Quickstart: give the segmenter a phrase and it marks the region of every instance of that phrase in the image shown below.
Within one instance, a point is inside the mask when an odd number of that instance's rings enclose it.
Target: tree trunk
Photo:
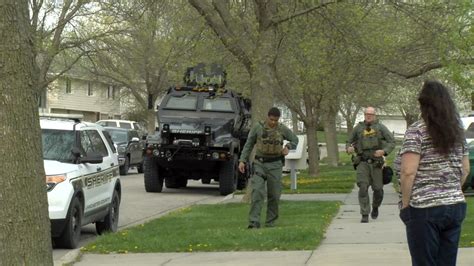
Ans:
[[[276,69],[274,65],[274,60],[276,51],[274,47],[274,33],[271,29],[260,33],[259,40],[254,53],[257,57],[252,66],[250,75],[252,103],[252,121],[264,120],[267,116],[267,112],[274,105],[274,91],[279,88],[276,77]]]
[[[328,108],[331,109],[326,112],[325,113],[323,121],[326,140],[327,158],[328,164],[332,166],[337,166],[339,159],[339,152],[337,140],[336,118],[337,114],[337,110],[334,110],[334,108]]]
[[[318,145],[317,132],[317,124],[315,123],[308,123],[304,126],[306,126],[307,141],[308,147],[308,155],[309,167],[308,171],[310,176],[318,176],[319,174],[319,158],[320,154]]]
[[[43,165],[38,111],[37,90],[33,86],[33,74],[34,60],[31,36],[31,30],[29,26],[28,1],[24,0],[5,0],[0,5],[0,67],[0,130],[3,143],[9,143],[0,149],[0,215],[0,261],[2,265],[53,265],[50,225],[48,214],[47,194],[45,188],[45,174]]]
[[[266,119],[268,111],[273,105],[273,95],[272,90],[265,86],[265,83],[259,78],[252,75],[251,80],[252,87],[251,91],[252,107],[252,118],[253,124],[258,121],[262,121]],[[261,76],[261,72],[256,75]]]
[[[155,110],[153,109],[148,109],[147,112],[147,131],[149,135],[150,135],[154,134],[157,126],[158,126],[156,123],[157,118],[157,114]]]
[[[414,114],[408,113],[406,114],[405,115],[405,119],[407,128],[412,124],[418,120],[419,115],[418,114]]]
[[[350,136],[351,135],[354,128],[354,125],[352,120],[350,119],[346,119],[347,131],[348,136]]]
[[[298,125],[298,121],[297,114],[293,111],[291,111],[292,119],[292,124],[293,132],[296,134],[300,133],[299,132]]]

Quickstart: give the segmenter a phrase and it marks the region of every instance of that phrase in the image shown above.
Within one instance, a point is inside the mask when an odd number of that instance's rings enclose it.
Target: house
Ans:
[[[84,121],[94,122],[103,119],[121,119],[120,87],[114,84],[102,81],[69,75],[64,75],[53,82],[49,84],[48,88],[41,94],[39,102],[39,111],[42,113],[81,114],[84,116]]]
[[[404,135],[407,128],[407,124],[406,121],[402,115],[390,114],[381,114],[377,115],[377,117],[381,123],[383,123],[394,135],[396,137],[402,138]],[[362,117],[361,122],[363,119]]]

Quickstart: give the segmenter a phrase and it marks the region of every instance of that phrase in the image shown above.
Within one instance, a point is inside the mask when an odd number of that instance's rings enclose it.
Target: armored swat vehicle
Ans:
[[[159,124],[159,130],[154,138],[149,136],[145,152],[144,169],[144,180],[146,192],[161,192],[164,184],[169,188],[175,188],[186,187],[188,179],[199,180],[204,184],[208,184],[213,180],[218,181],[220,194],[225,195],[232,193],[236,188],[241,189],[245,186],[248,176],[242,175],[238,170],[238,159],[247,137],[251,125],[250,116],[251,101],[225,87],[226,75],[221,66],[217,65],[211,65],[210,71],[206,71],[206,65],[200,64],[195,67],[187,69],[184,79],[186,86],[171,87],[162,100],[157,112]]]

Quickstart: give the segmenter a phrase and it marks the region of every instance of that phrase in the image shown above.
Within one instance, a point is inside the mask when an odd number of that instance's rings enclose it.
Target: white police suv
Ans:
[[[119,212],[121,193],[118,158],[110,138],[100,125],[92,123],[81,122],[77,119],[63,118],[56,116],[54,117],[40,117],[40,123],[42,134],[42,145],[46,182],[52,237],[56,246],[67,248],[76,248],[79,242],[82,226],[91,223],[95,223],[97,233],[101,234],[106,231],[116,231],[118,226]]]

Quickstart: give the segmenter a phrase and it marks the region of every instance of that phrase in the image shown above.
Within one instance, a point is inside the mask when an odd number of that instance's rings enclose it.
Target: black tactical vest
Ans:
[[[281,126],[279,125],[273,129],[266,127],[264,123],[260,122],[262,125],[262,131],[263,129],[262,135],[257,137],[256,145],[257,147],[257,152],[265,156],[277,156],[281,155],[282,148],[283,142],[283,136],[281,130]]]
[[[358,131],[358,138],[357,147],[358,153],[362,153],[365,151],[374,151],[382,148],[382,139],[383,137],[380,126],[377,124],[373,124],[375,125],[367,126]]]

